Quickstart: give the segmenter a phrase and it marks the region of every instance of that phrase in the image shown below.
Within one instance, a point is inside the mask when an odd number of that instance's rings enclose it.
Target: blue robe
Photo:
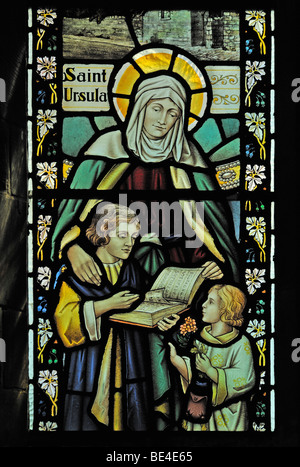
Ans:
[[[113,328],[113,351],[114,355],[117,336],[120,336],[123,375],[121,388],[115,388],[112,380],[111,385],[110,405],[113,401],[113,393],[119,390],[122,394],[123,405],[122,412],[122,424],[125,430],[141,431],[157,429],[155,405],[166,396],[171,386],[166,355],[166,348],[159,332],[135,326],[110,322],[107,317],[102,317],[101,339],[95,343],[90,341],[83,345],[67,350],[67,382],[65,404],[65,416],[64,427],[65,431],[98,430],[101,426],[91,413],[91,406],[95,395],[103,353],[109,331]],[[98,300],[122,290],[129,290],[140,294],[146,288],[146,278],[138,264],[133,261],[123,263],[117,283],[113,285],[109,282],[104,271],[101,285],[97,287],[81,282],[71,275],[63,279],[73,290],[85,300]],[[112,428],[112,416],[108,426]],[[112,415],[112,407],[109,411]]]

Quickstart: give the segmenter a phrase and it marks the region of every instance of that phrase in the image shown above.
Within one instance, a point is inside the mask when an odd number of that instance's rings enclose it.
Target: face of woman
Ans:
[[[178,106],[169,98],[164,98],[162,99],[152,100],[147,104],[144,121],[144,130],[150,139],[160,139],[164,137],[172,127],[180,116],[181,112]]]

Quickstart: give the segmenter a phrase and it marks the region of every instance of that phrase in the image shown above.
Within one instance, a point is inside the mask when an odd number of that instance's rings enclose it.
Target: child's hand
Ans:
[[[130,308],[133,303],[139,298],[139,295],[130,293],[130,291],[121,291],[106,299],[94,301],[94,309],[96,318],[100,317],[105,313],[112,311],[121,310]]]
[[[110,308],[111,310],[126,309],[130,308],[133,303],[139,298],[139,295],[130,293],[130,291],[126,290],[128,291],[122,291],[117,293],[108,299],[110,304]]]
[[[211,364],[209,358],[204,354],[197,354],[196,357],[195,361],[196,369],[206,374],[207,374],[211,366]]]
[[[161,320],[157,323],[158,329],[161,331],[166,331],[173,327],[176,324],[180,317],[176,314],[172,314],[169,318],[165,318]]]
[[[171,343],[169,342],[168,344],[170,348],[170,360],[172,365],[174,365],[186,381],[188,381],[189,377],[188,369],[186,364],[183,358],[178,355],[175,346]]]

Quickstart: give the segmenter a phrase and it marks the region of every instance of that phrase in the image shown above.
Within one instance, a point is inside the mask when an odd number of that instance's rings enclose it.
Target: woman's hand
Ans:
[[[88,254],[78,245],[74,243],[68,250],[67,255],[73,270],[76,275],[81,281],[86,282],[98,286],[101,284],[101,277],[102,273],[99,267],[92,257]]]
[[[202,273],[202,276],[208,279],[214,280],[217,279],[221,279],[223,276],[224,275],[222,271],[216,263],[212,261],[208,261],[203,265],[204,269]]]
[[[172,314],[169,318],[165,318],[161,320],[157,323],[158,329],[161,331],[166,331],[170,329],[176,324],[180,317],[176,314]]]

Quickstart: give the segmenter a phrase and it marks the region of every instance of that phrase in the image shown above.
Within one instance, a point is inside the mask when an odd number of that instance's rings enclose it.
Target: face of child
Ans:
[[[222,307],[221,306],[221,301],[216,290],[212,290],[208,295],[207,299],[202,306],[202,313],[203,315],[202,320],[205,322],[212,324],[217,322],[220,321]]]
[[[177,105],[169,98],[163,98],[150,101],[147,106],[145,114],[144,123],[144,130],[150,139],[160,139],[164,137],[172,127],[175,123],[181,113]]]
[[[110,239],[109,243],[105,247],[106,253],[114,260],[116,261],[120,259],[127,259],[129,256],[136,239],[139,234],[139,229],[136,222],[131,224],[126,222],[120,222],[119,226],[115,230],[111,231],[109,235]]]

